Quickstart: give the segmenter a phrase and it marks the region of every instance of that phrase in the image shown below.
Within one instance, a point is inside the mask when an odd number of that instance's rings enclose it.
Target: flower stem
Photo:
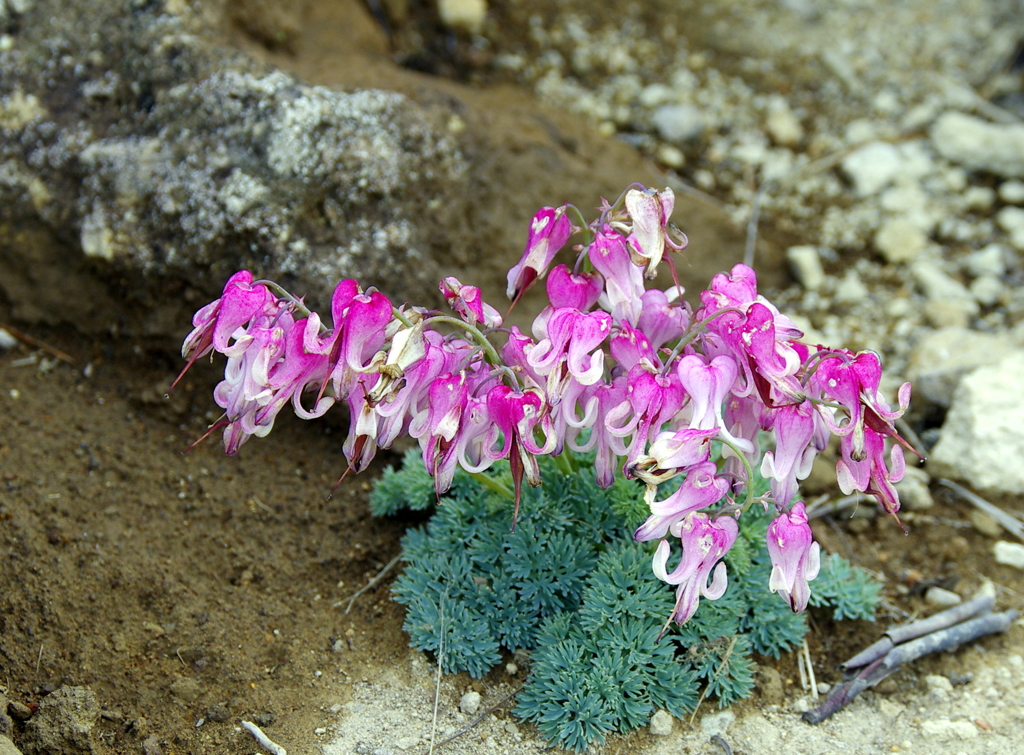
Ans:
[[[474,342],[481,346],[485,354],[488,363],[495,366],[501,365],[501,360],[496,350],[486,337],[482,334],[480,330],[459,319],[449,316],[440,314],[432,316],[423,322],[424,324],[437,322],[441,322],[461,328],[469,334]]]
[[[512,490],[495,478],[480,472],[467,472],[468,475],[482,486],[510,500],[514,500],[515,496]]]

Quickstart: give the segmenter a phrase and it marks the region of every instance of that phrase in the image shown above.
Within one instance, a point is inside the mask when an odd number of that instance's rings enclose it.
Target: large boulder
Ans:
[[[216,294],[229,274],[242,266],[276,279],[317,306],[324,306],[337,279],[352,276],[401,300],[433,303],[440,274],[460,273],[495,299],[504,287],[504,271],[518,259],[529,219],[539,206],[573,200],[586,211],[634,181],[663,186],[665,182],[627,146],[602,137],[577,119],[541,105],[511,86],[485,91],[404,71],[386,56],[386,39],[357,0],[323,4],[285,3],[278,15],[259,15],[253,3],[36,0],[10,18],[0,53],[0,300],[21,321],[70,322],[85,331],[106,330],[181,337],[189,312]],[[693,241],[680,273],[692,290],[742,255],[742,235],[721,210],[681,195],[675,216]]]

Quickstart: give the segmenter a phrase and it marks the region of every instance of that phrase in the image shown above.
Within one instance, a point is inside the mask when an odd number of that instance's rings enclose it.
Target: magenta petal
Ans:
[[[556,309],[566,307],[585,312],[592,308],[600,296],[604,287],[604,278],[598,273],[584,273],[578,274],[572,273],[566,265],[558,265],[549,272],[547,283],[547,293],[552,306]]]
[[[556,254],[565,244],[572,232],[572,227],[563,207],[557,208],[546,207],[537,212],[531,222],[527,243],[521,259],[508,273],[507,296],[514,300],[536,280],[543,277]]]

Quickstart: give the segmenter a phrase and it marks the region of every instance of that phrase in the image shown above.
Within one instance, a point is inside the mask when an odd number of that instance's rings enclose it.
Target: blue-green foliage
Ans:
[[[405,627],[413,647],[436,654],[445,673],[464,671],[479,678],[501,661],[500,650],[531,649],[530,677],[517,699],[516,716],[534,723],[549,741],[578,751],[603,740],[609,732],[631,730],[644,724],[658,707],[680,718],[697,706],[702,690],[725,707],[753,691],[754,652],[777,657],[801,641],[806,631],[805,619],[766,588],[771,567],[764,539],[770,518],[756,505],[741,517],[738,540],[726,558],[730,586],[718,601],[702,600],[695,616],[681,628],[672,624],[659,641],[659,634],[676,601],[674,589],[656,579],[651,572],[651,546],[634,543],[630,535],[646,516],[642,485],[619,480],[607,491],[596,486],[590,464],[578,458],[579,472],[564,475],[549,459],[541,459],[543,487],[524,490],[515,532],[511,532],[511,503],[460,472],[426,527],[410,531],[402,541],[406,568],[393,587],[395,599],[407,607]],[[375,513],[392,513],[405,506],[422,510],[435,500],[432,483],[416,453],[408,453],[402,471],[387,471],[370,499]],[[828,587],[813,584],[816,597],[847,616],[872,614],[878,588],[847,564],[824,560],[822,572]],[[499,465],[492,474],[507,484],[509,471]]]
[[[836,553],[822,557],[821,569],[818,578],[814,581],[810,602],[813,606],[832,606],[834,620],[857,619],[874,620],[875,608],[878,602],[881,585],[867,570],[852,565]]]

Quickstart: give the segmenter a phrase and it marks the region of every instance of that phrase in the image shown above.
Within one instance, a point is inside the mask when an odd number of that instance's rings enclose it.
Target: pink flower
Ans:
[[[894,484],[902,479],[905,473],[905,460],[902,447],[894,443],[890,453],[891,472],[885,461],[885,437],[868,427],[864,432],[862,448],[858,451],[852,434],[843,436],[840,443],[841,456],[836,465],[837,482],[844,494],[860,491],[874,496],[882,508],[899,522],[897,515],[900,507],[899,496]]]
[[[671,527],[672,534],[681,539],[682,555],[680,562],[670,574],[667,570],[667,563],[671,548],[667,540],[662,540],[653,558],[653,571],[657,578],[670,584],[678,585],[676,606],[673,611],[673,617],[678,624],[684,624],[697,611],[700,595],[714,601],[722,596],[727,588],[727,567],[720,561],[731,548],[738,534],[737,521],[728,515],[712,520],[707,514],[691,513],[680,522]]]
[[[549,398],[553,401],[559,400],[566,389],[566,382],[570,377],[585,386],[596,383],[602,377],[604,362],[604,350],[596,350],[611,333],[611,316],[602,311],[584,313],[572,308],[562,308],[554,311],[548,320],[547,327],[548,336],[534,346],[527,359],[529,364],[538,374],[548,376],[547,387]]]
[[[484,451],[491,460],[508,458],[515,488],[515,507],[513,517],[513,530],[518,511],[524,474],[530,486],[537,487],[541,482],[536,456],[548,454],[554,449],[557,440],[551,430],[551,422],[541,391],[530,389],[520,392],[506,385],[498,385],[491,389],[486,396],[487,409],[494,426],[503,436],[503,445],[498,449],[491,447]],[[539,423],[544,431],[545,443],[541,446],[535,441],[534,431]]]
[[[798,480],[807,478],[810,473],[814,458],[827,444],[827,437],[817,431],[823,424],[809,402],[764,410],[769,429],[774,430],[776,441],[775,449],[764,454],[761,465],[761,475],[770,480],[775,502],[786,506],[797,492]],[[817,437],[819,443],[812,443]]]
[[[723,416],[723,403],[733,388],[738,372],[735,360],[731,356],[719,355],[708,361],[704,357],[696,355],[687,355],[678,360],[676,370],[683,388],[689,395],[692,413],[690,423],[691,428],[703,430],[717,428],[721,437],[727,440],[743,452],[750,451],[750,442],[745,439],[732,436],[725,424]]]
[[[597,302],[603,290],[604,278],[598,273],[572,273],[566,265],[559,265],[551,270],[547,282],[547,291],[550,303],[555,309],[566,308],[572,308],[584,312],[592,308]]]
[[[509,272],[507,277],[508,283],[507,296],[514,301],[536,280],[543,277],[558,251],[563,247],[571,235],[572,227],[563,207],[557,208],[546,207],[537,212],[531,222],[527,243],[522,258]]]
[[[182,356],[189,361],[174,382],[173,387],[196,361],[214,349],[222,353],[227,353],[229,339],[235,336],[236,331],[273,303],[274,299],[264,285],[252,285],[253,275],[245,270],[233,274],[225,285],[221,297],[202,308],[193,317],[194,330],[185,338],[182,347]],[[247,338],[245,334],[240,334],[239,339]],[[243,342],[239,348],[245,348]]]
[[[393,314],[392,304],[386,296],[378,292],[370,294],[359,293],[351,297],[339,312],[335,312],[335,328],[333,338],[337,340],[332,350],[332,357],[337,356],[337,363],[332,362],[333,368],[330,377],[334,384],[335,392],[339,398],[347,398],[362,373],[367,371],[373,358],[385,343],[387,325],[391,322]]]
[[[796,502],[788,513],[783,513],[770,523],[765,540],[773,566],[769,581],[769,589],[780,594],[790,605],[794,612],[804,611],[810,596],[809,582],[818,576],[820,565],[820,547],[814,540],[806,515],[804,502]]]
[[[588,250],[588,256],[595,269],[601,273],[605,280],[605,291],[599,299],[600,306],[610,312],[617,323],[626,322],[634,326],[638,324],[641,313],[641,298],[645,291],[642,270],[631,261],[625,238],[613,228],[607,225],[596,232],[595,238]]]
[[[594,468],[598,484],[605,489],[613,485],[618,457],[626,455],[626,449],[619,439],[608,431],[606,420],[609,411],[626,400],[626,376],[620,375],[608,383],[600,382],[591,386],[587,386],[581,398],[585,401],[586,411],[582,420],[574,419],[566,423],[576,430],[587,426],[592,430],[588,441],[580,446],[575,443],[576,435],[569,437],[569,447],[576,451],[583,452],[594,450],[595,454]]]
[[[633,436],[628,448],[626,464],[627,468],[632,467],[642,455],[651,432],[660,430],[663,425],[673,419],[682,406],[684,394],[677,375],[673,372],[666,376],[652,374],[639,363],[629,371],[627,383],[627,400],[609,412],[605,421],[609,433],[620,438]]]
[[[659,434],[646,455],[642,455],[630,466],[626,467],[627,476],[635,476],[653,486],[668,480],[688,469],[708,461],[710,457],[710,442],[717,434],[717,429],[702,430],[691,428],[685,428],[674,432],[663,432]]]
[[[717,463],[707,461],[686,469],[686,477],[678,490],[662,501],[654,501],[658,488],[652,484],[648,486],[645,498],[652,514],[642,526],[635,531],[633,539],[639,542],[663,538],[671,526],[681,521],[686,515],[712,505],[721,500],[728,491],[730,486],[728,481],[716,475],[718,471]]]
[[[632,230],[628,238],[628,248],[633,264],[641,267],[645,266],[645,277],[652,280],[655,276],[666,246],[668,221],[674,207],[674,192],[667,187],[664,191],[630,189],[625,195],[625,207],[632,221]],[[669,240],[670,247],[679,250],[686,244],[676,244]]]
[[[478,287],[461,284],[456,277],[445,277],[438,286],[451,307],[464,321],[474,326],[480,323],[486,328],[496,328],[502,324],[502,317],[496,309],[483,301],[481,292]]]

